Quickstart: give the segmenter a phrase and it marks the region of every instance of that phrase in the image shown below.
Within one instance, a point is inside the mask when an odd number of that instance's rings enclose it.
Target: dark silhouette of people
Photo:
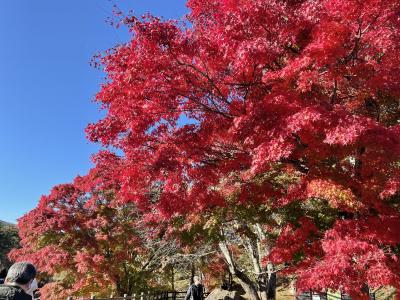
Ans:
[[[204,296],[204,288],[199,277],[197,276],[195,276],[193,277],[194,283],[189,286],[187,293],[185,297],[185,300],[203,300]]]
[[[0,284],[3,284],[5,280],[7,273],[7,271],[4,267],[0,272]]]
[[[277,280],[276,273],[272,264],[269,263],[267,266],[267,284],[266,282],[267,298],[269,300],[275,300],[276,298],[276,286]]]

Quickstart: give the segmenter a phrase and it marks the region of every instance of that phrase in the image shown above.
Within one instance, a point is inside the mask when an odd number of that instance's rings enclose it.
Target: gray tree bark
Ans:
[[[226,261],[230,271],[232,275],[236,276],[239,282],[245,291],[247,293],[250,300],[261,300],[257,292],[257,289],[253,281],[243,272],[238,268],[233,259],[232,255],[227,246],[226,242],[222,241],[219,243],[219,247]]]

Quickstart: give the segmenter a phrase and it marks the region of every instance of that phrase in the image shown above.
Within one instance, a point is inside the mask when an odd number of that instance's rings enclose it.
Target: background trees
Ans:
[[[0,269],[7,268],[9,267],[10,263],[10,262],[7,256],[8,252],[12,249],[17,247],[18,245],[19,239],[17,229],[14,225],[10,224],[0,221]]]
[[[121,205],[131,207],[146,228],[146,235],[153,237],[162,232],[162,239],[177,238],[181,247],[208,243],[219,248],[229,268],[252,299],[259,299],[257,291],[265,289],[265,263],[271,261],[296,277],[298,290],[331,288],[349,293],[356,299],[365,298],[364,286],[399,285],[399,264],[400,224],[398,200],[399,184],[399,59],[396,53],[399,45],[399,2],[376,0],[265,1],[261,0],[189,0],[189,26],[152,17],[126,17],[123,21],[132,31],[132,40],[111,50],[100,59],[108,78],[95,98],[107,112],[103,119],[87,128],[89,139],[110,149],[118,149],[121,157],[105,153],[101,167],[111,171],[110,178],[114,185],[112,201],[105,206]],[[242,269],[237,258],[239,253],[248,254],[252,268]],[[137,222],[133,228],[128,235],[135,238]],[[100,187],[102,197],[108,194]],[[30,228],[21,221],[20,227]],[[100,208],[95,200],[90,203]],[[86,197],[86,189],[80,197]]]

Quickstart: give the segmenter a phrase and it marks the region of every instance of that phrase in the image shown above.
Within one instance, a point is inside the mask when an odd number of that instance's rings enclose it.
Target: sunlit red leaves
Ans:
[[[325,142],[329,144],[340,144],[342,145],[353,144],[357,142],[359,137],[365,132],[367,128],[374,128],[373,124],[368,124],[367,120],[360,118],[355,117],[351,116],[353,117],[348,117],[337,120],[337,123],[328,129],[327,128]]]
[[[384,189],[381,193],[380,196],[383,198],[387,198],[396,194],[400,191],[400,180],[397,176],[397,178],[392,178],[388,180],[384,187]]]
[[[60,271],[67,266],[71,267],[71,263],[72,256],[66,251],[62,249],[56,245],[47,245],[43,247],[38,246],[32,242],[28,244],[24,243],[24,239],[21,244],[22,248],[20,249],[14,249],[9,255],[11,259],[15,261],[22,260],[29,261],[36,265],[40,271],[45,273],[52,274],[55,272]]]
[[[398,257],[391,251],[389,247],[381,247],[385,245],[397,245],[400,241],[400,236],[398,230],[400,224],[398,215],[378,218],[371,217],[357,221],[353,220],[347,221],[338,221],[333,229],[326,232],[325,237],[322,243],[324,254],[320,260],[310,269],[301,271],[299,287],[305,290],[309,289],[313,287],[322,290],[327,284],[334,289],[342,290],[347,293],[353,294],[355,298],[362,297],[355,292],[361,290],[366,283],[372,288],[376,288],[382,285],[390,285],[398,287],[399,279],[399,270]]]
[[[295,255],[308,257],[311,253],[315,255],[316,250],[318,250],[318,246],[315,241],[318,233],[318,230],[313,221],[307,218],[302,218],[304,219],[299,220],[299,224],[296,225],[290,224],[285,227],[280,234],[275,246],[269,255],[265,259],[274,263],[278,264],[290,261],[295,260]]]

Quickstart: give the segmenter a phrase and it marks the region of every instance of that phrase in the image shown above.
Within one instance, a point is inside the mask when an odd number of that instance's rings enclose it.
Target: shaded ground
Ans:
[[[218,288],[214,289],[206,299],[207,300],[238,300],[247,299],[246,295],[240,292],[236,291],[231,291],[223,290]],[[388,300],[394,299],[395,291],[392,287],[385,287],[377,290],[376,295],[376,300]],[[295,300],[295,296],[293,294],[290,289],[284,288],[278,288],[276,298],[276,300]],[[332,300],[341,299],[340,294],[336,294],[332,292],[333,293],[328,293],[328,300]]]

